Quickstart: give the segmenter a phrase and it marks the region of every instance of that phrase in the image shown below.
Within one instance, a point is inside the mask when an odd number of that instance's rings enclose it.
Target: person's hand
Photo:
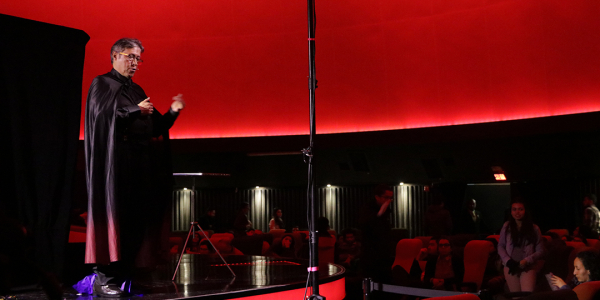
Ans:
[[[432,281],[434,290],[435,289],[443,289],[444,285],[444,279],[439,279],[433,278]]]
[[[421,248],[421,250],[419,252],[418,256],[417,256],[419,261],[424,261],[426,258],[428,254],[427,252],[427,248]]]
[[[386,200],[381,206],[379,211],[377,215],[378,217],[383,215],[387,209],[388,207],[391,203],[393,199],[388,199],[390,200]]]
[[[557,286],[559,288],[567,284],[561,278],[555,275],[552,275],[550,280],[552,285]]]
[[[509,270],[509,274],[511,275],[515,275],[519,273],[520,272],[519,267],[519,263],[516,261],[512,259],[511,258],[508,262],[507,260],[506,266]]]
[[[173,97],[173,102],[171,106],[171,110],[175,111],[173,112],[178,112],[184,108],[185,108],[185,102],[182,96],[182,94],[178,94],[178,95]]]
[[[144,115],[150,115],[153,113],[154,107],[153,109],[153,104],[149,101],[150,97],[147,98],[138,104],[141,110],[141,114]]]
[[[523,269],[527,266],[528,262],[524,259],[519,262],[519,266],[522,270]]]

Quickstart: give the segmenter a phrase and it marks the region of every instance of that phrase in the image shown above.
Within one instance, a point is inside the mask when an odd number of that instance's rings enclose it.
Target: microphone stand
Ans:
[[[315,6],[315,0],[307,0],[308,4],[308,34],[309,56],[309,83],[310,129],[310,143],[308,148],[302,150],[305,156],[304,159],[308,166],[308,181],[307,196],[309,219],[308,225],[309,225],[310,258],[308,271],[309,273],[309,281],[312,288],[312,294],[308,299],[315,300],[326,299],[319,294],[318,271],[318,239],[315,228],[316,220],[317,205],[315,197],[315,183],[313,163],[314,155],[314,140],[316,133],[315,110],[315,90],[317,87],[317,81],[315,77],[315,27],[316,23]]]

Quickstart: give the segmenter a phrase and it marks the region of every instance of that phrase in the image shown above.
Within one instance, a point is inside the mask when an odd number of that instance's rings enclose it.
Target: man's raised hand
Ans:
[[[178,112],[184,108],[185,108],[185,104],[186,105],[184,100],[182,94],[178,94],[178,95],[173,97],[173,102],[171,106],[171,110],[175,111],[173,112]]]
[[[141,110],[141,114],[144,115],[151,115],[153,112],[153,104],[149,101],[150,97],[147,98],[138,104]]]

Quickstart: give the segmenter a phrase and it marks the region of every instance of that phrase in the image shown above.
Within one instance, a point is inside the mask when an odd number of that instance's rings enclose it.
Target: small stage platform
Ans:
[[[230,255],[224,257],[236,275],[235,279],[217,255],[184,254],[175,282],[171,280],[179,256],[173,256],[168,264],[159,266],[148,279],[137,281],[147,289],[145,293],[124,299],[147,300],[172,299],[303,299],[308,274],[307,269],[309,261],[296,259],[283,259],[259,256]],[[342,300],[345,296],[345,287],[344,268],[333,264],[329,264],[319,270],[320,294],[324,296],[329,300]],[[16,294],[19,300],[28,299],[48,299],[42,292]],[[62,299],[90,300],[95,299],[110,299],[79,295],[71,294],[68,289]],[[309,287],[307,296],[312,293]]]

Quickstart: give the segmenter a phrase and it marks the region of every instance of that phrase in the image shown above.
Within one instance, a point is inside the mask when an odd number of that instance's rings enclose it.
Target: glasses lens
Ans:
[[[126,56],[126,57],[129,62],[133,62],[134,60],[138,62],[137,63],[138,65],[142,63],[143,61],[142,62],[141,58],[137,57],[133,54],[126,55],[125,53],[120,53],[125,56]]]

